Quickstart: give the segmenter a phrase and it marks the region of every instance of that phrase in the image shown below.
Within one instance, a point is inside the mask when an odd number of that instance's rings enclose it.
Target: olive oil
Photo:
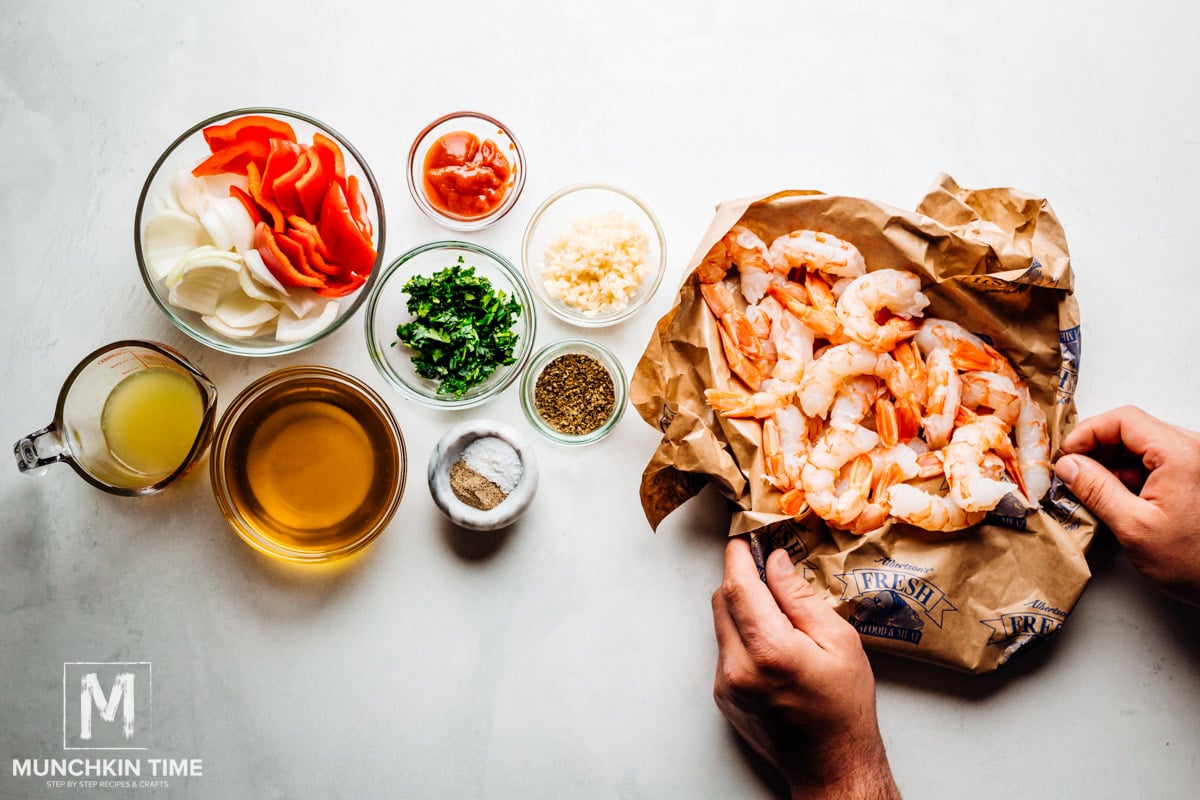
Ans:
[[[107,449],[113,458],[126,468],[156,481],[169,475],[183,464],[196,441],[204,416],[204,398],[200,389],[190,376],[170,369],[156,368],[136,372],[121,380],[109,394],[101,413],[101,428]]]
[[[258,534],[284,548],[317,556],[334,553],[354,545],[364,534],[389,516],[394,507],[388,500],[395,495],[400,472],[400,454],[380,412],[340,382],[316,379],[271,387],[253,400],[232,429],[223,458],[232,510]]]

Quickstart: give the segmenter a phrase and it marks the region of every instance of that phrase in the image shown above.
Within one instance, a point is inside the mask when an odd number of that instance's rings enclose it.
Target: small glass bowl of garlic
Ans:
[[[334,331],[365,301],[379,273],[385,241],[384,211],[378,186],[364,159],[348,140],[329,126],[303,113],[270,108],[243,108],[208,117],[181,134],[156,161],[142,189],[135,215],[135,250],[141,275],[153,299],[172,322],[189,337],[217,350],[240,355],[269,356],[302,350]]]

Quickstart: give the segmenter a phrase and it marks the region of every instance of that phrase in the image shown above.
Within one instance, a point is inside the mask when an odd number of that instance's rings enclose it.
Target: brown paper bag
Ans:
[[[1078,310],[1064,232],[1046,201],[1012,189],[964,190],[943,174],[914,213],[862,199],[796,191],[724,203],[695,251],[675,305],[659,322],[634,373],[629,395],[642,417],[664,435],[642,476],[641,501],[652,528],[709,482],[735,505],[728,535],[749,534],[760,557],[779,545],[859,632],[866,646],[973,672],[992,671],[1022,649],[1045,638],[1062,626],[1091,576],[1085,557],[1096,529],[1096,521],[1056,480],[1037,510],[1003,508],[972,528],[952,534],[932,533],[895,522],[863,537],[831,529],[813,514],[798,521],[777,512],[778,493],[765,478],[759,449],[760,427],[756,421],[720,418],[705,404],[704,389],[733,387],[713,316],[699,295],[694,270],[708,250],[739,221],[768,241],[797,228],[825,231],[856,244],[870,269],[897,268],[920,274],[931,302],[924,315],[954,320],[987,339],[1010,359],[1047,415],[1052,454],[1075,419],[1074,393],[1080,349]]]

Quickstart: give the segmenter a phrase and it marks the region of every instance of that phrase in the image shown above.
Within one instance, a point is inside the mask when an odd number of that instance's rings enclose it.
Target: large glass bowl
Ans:
[[[641,199],[619,187],[601,183],[586,183],[569,186],[550,196],[533,214],[522,239],[522,264],[525,277],[538,301],[558,318],[581,327],[604,327],[628,319],[648,302],[661,282],[666,267],[666,246],[664,233],[655,215]],[[636,231],[646,248],[637,271],[638,281],[620,281],[621,271],[612,265],[628,266],[625,257],[633,254],[631,231]],[[565,286],[579,289],[575,295],[567,296],[557,288]],[[593,300],[600,308],[588,308]]]
[[[405,488],[407,462],[404,437],[386,402],[362,381],[346,373],[322,366],[299,366],[276,370],[251,383],[233,400],[217,426],[210,461],[211,486],[223,516],[240,538],[254,549],[273,558],[300,563],[316,563],[342,558],[365,548],[384,531],[395,514]]]
[[[301,350],[330,334],[350,318],[367,297],[380,272],[385,242],[385,221],[381,194],[373,174],[358,150],[340,133],[316,119],[300,112],[271,108],[241,108],[212,116],[195,124],[169,145],[152,167],[139,197],[134,220],[135,252],[141,276],[152,298],[171,321],[188,336],[219,351],[246,356],[272,356]],[[313,330],[293,341],[278,341],[269,325],[261,333],[247,337],[227,335],[205,324],[202,313],[173,305],[169,300],[170,292],[165,280],[156,276],[148,261],[146,242],[147,224],[165,210],[178,210],[177,180],[211,154],[204,137],[204,128],[225,123],[246,115],[259,115],[285,121],[294,129],[298,142],[311,145],[314,133],[318,132],[336,142],[343,154],[346,177],[355,176],[365,201],[376,258],[366,283],[352,293],[338,299],[337,311],[312,326]],[[289,290],[296,299],[304,294]]]
[[[518,200],[525,183],[526,167],[523,148],[509,128],[498,120],[486,114],[472,111],[461,111],[445,115],[433,121],[417,134],[411,146],[407,163],[407,177],[410,193],[421,211],[436,222],[450,229],[464,232],[480,230],[489,226],[507,214]],[[511,169],[504,197],[496,207],[481,215],[469,216],[457,214],[444,208],[433,200],[425,180],[425,159],[430,150],[442,136],[455,132],[464,132],[474,135],[481,143],[490,140],[507,160]]]
[[[383,377],[406,396],[428,406],[446,409],[461,409],[477,406],[497,396],[516,380],[530,357],[536,333],[537,322],[533,299],[519,272],[500,254],[476,244],[458,241],[435,241],[417,247],[403,254],[384,270],[368,301],[365,323],[367,345],[370,356]],[[417,275],[428,277],[445,268],[456,265],[461,257],[463,266],[474,266],[476,275],[486,278],[493,288],[518,301],[521,307],[513,328],[517,335],[512,364],[500,366],[484,381],[472,387],[458,397],[438,392],[439,382],[419,375],[412,362],[414,351],[398,340],[397,327],[414,319],[408,308],[409,295],[404,287],[408,280]]]

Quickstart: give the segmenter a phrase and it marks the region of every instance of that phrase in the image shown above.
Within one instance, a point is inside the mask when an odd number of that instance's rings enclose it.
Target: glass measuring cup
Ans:
[[[194,467],[212,440],[217,396],[216,386],[183,356],[164,344],[149,341],[121,340],[107,345],[87,355],[72,371],[61,388],[53,421],[49,425],[20,439],[13,447],[20,472],[41,475],[52,463],[66,462],[87,482],[107,492],[124,496],[146,495],[160,491]]]

